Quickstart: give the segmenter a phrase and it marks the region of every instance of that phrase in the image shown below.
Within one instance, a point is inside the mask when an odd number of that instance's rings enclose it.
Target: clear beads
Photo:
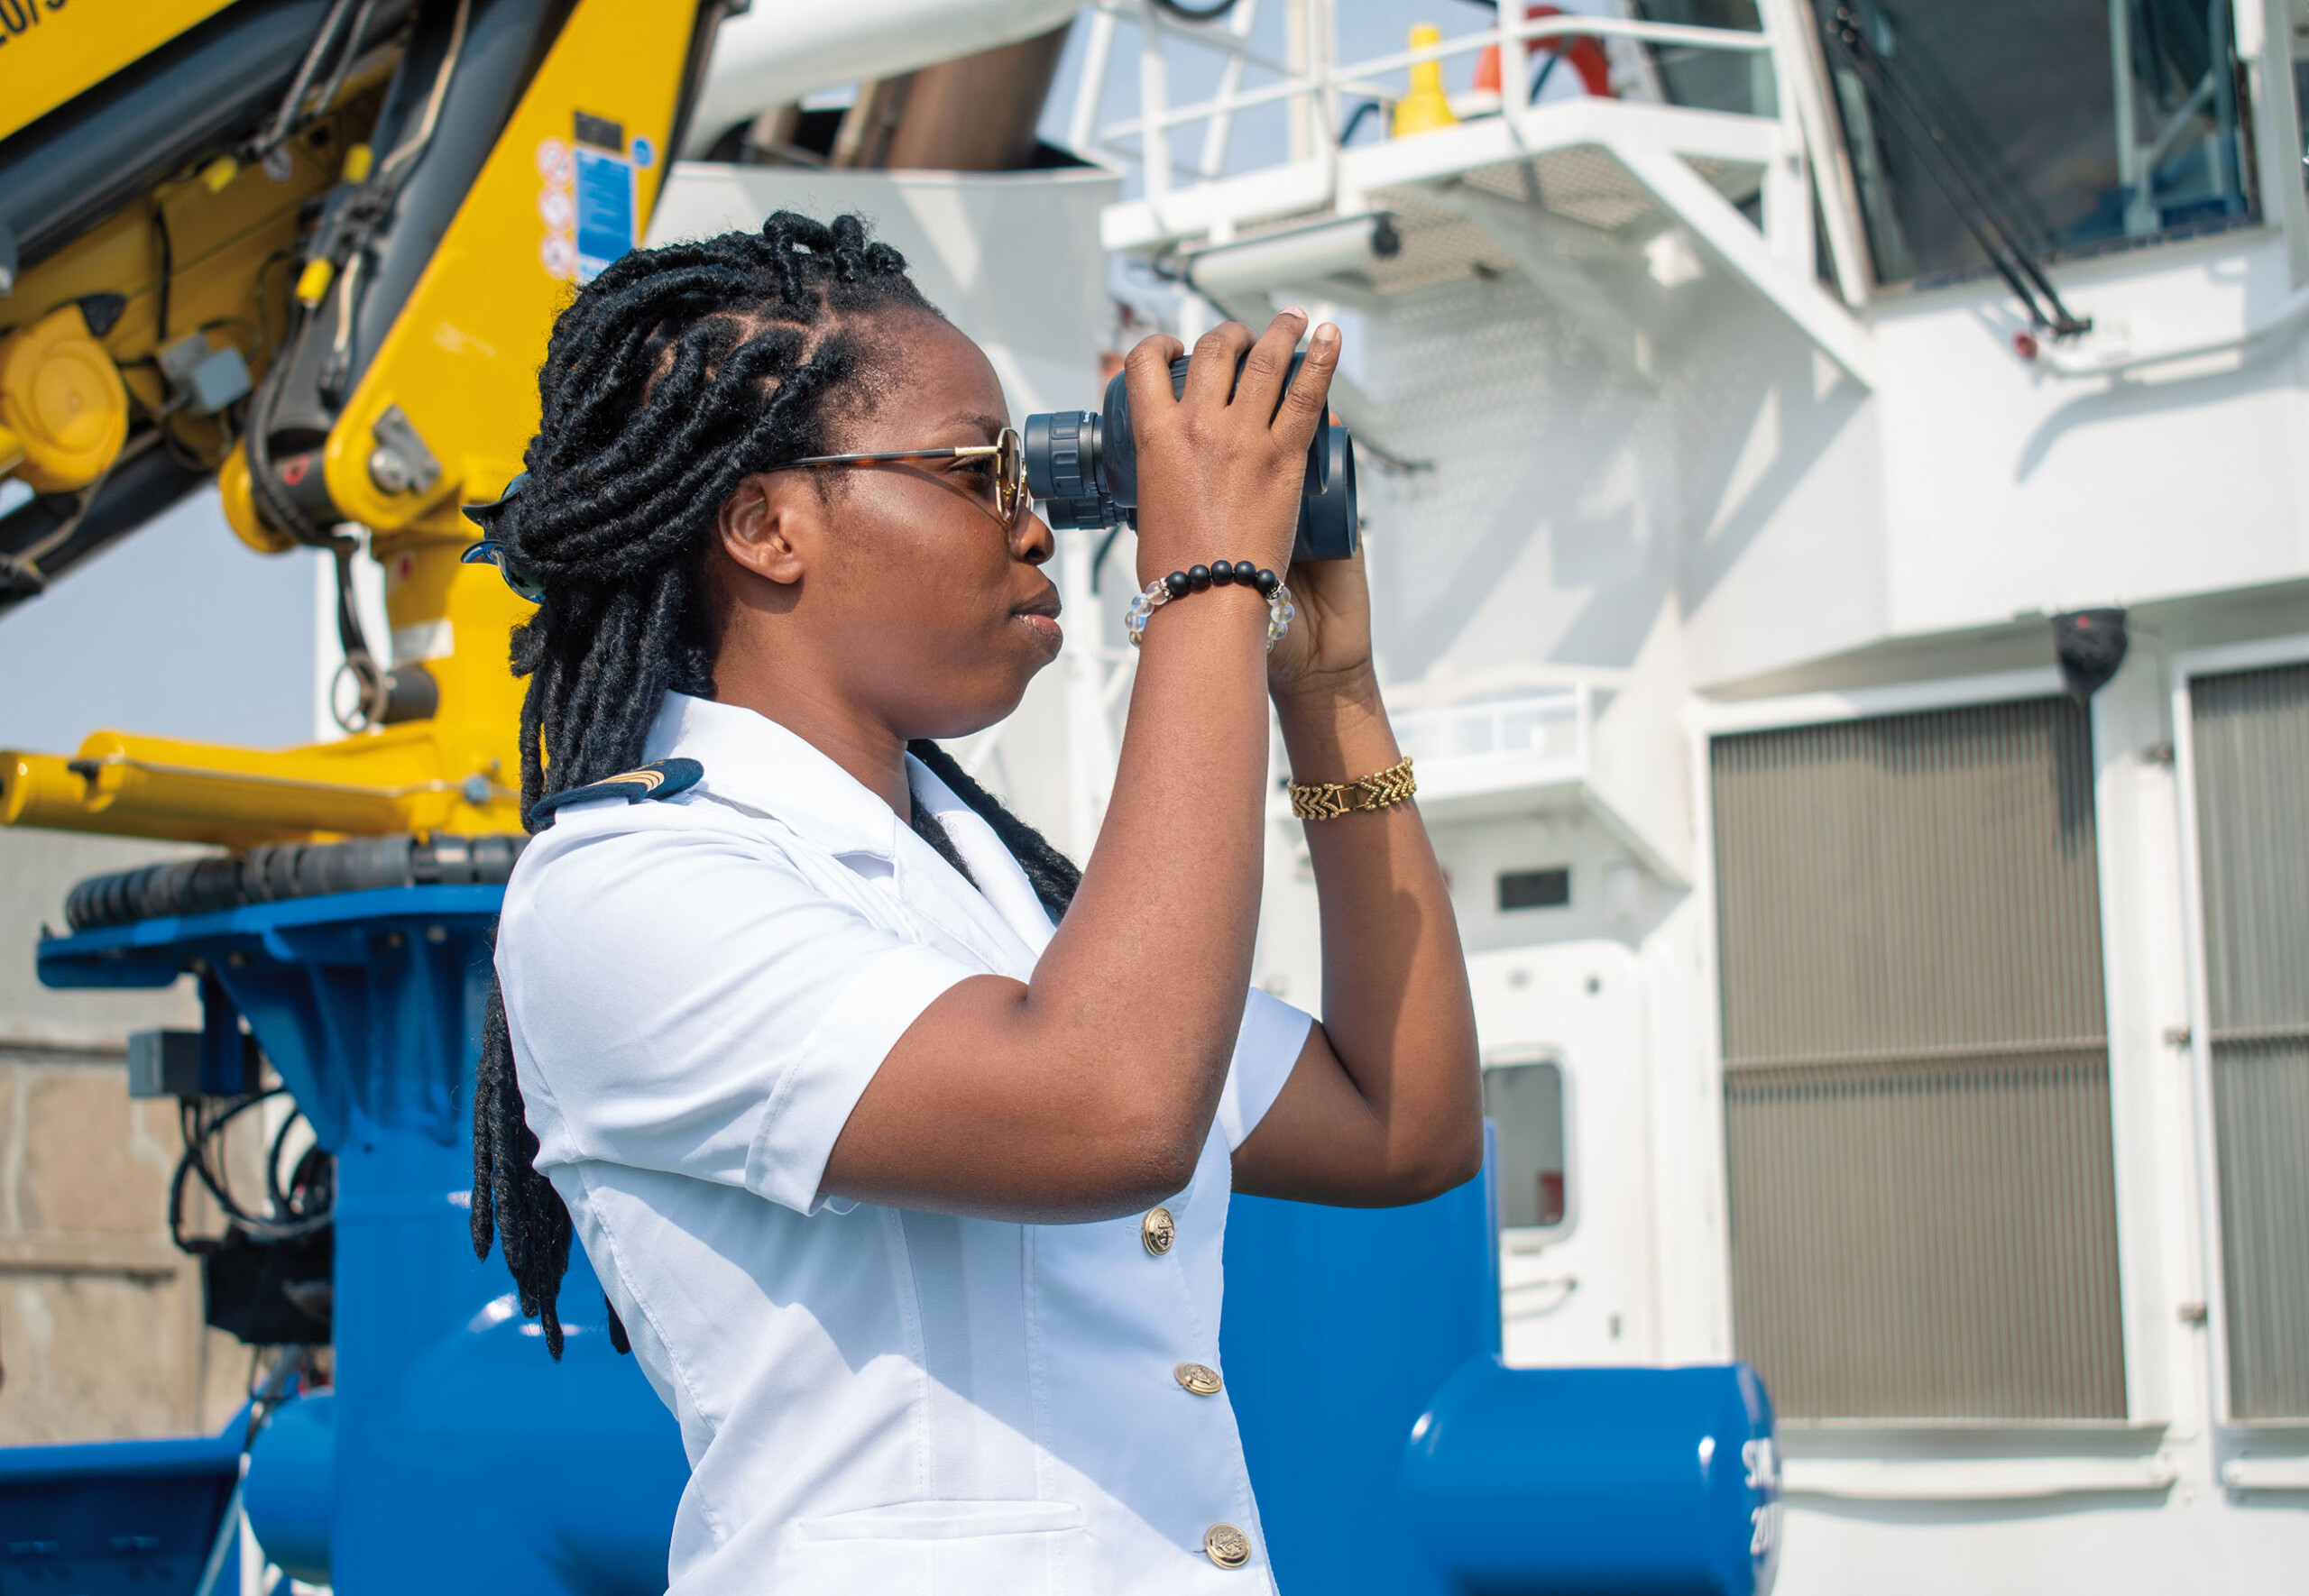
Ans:
[[[1154,612],[1174,598],[1166,579],[1157,578],[1132,599],[1126,616],[1127,635],[1133,647],[1142,646],[1144,634]],[[1287,585],[1278,583],[1268,599],[1269,613],[1266,634],[1266,647],[1270,652],[1276,641],[1286,634],[1295,616],[1295,606]]]
[[[1133,598],[1126,618],[1126,626],[1129,641],[1135,647],[1140,646],[1145,629],[1154,610],[1170,601],[1172,596],[1164,580],[1158,578]]]

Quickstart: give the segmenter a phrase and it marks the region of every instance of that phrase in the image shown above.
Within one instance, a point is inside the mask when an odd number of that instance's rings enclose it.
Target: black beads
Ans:
[[[1185,574],[1191,588],[1197,592],[1207,590],[1212,583],[1212,572],[1208,565],[1198,564],[1191,567]]]
[[[1191,589],[1190,578],[1187,573],[1175,571],[1164,577],[1164,584],[1173,599],[1183,598]]]
[[[1279,575],[1270,569],[1258,569],[1249,580],[1261,594],[1271,599],[1282,583]]]
[[[1232,564],[1223,559],[1215,563],[1210,569],[1210,579],[1213,585],[1221,586],[1232,585],[1235,579],[1235,569]]]
[[[1256,584],[1258,568],[1249,561],[1238,561],[1234,564],[1233,573],[1235,582],[1241,585],[1251,586]]]

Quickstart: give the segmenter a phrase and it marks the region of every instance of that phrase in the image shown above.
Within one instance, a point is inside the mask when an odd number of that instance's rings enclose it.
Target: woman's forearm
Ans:
[[[1127,1037],[1145,1100],[1172,1105],[1182,1124],[1207,1125],[1224,1078],[1248,983],[1262,871],[1264,779],[1267,755],[1263,600],[1255,591],[1215,589],[1164,609],[1147,630],[1112,791],[1096,848],[1061,930],[1035,972],[1028,1005],[1053,1036],[1104,1059],[1118,1037]]]
[[[1472,1141],[1479,1149],[1480,1089],[1474,1023],[1463,956],[1445,881],[1414,801],[1306,823],[1305,831],[1320,896],[1323,976],[1321,1017],[1332,1050],[1376,1120],[1387,1170],[1413,1171],[1464,1164]],[[1401,757],[1374,675],[1366,668],[1340,680],[1311,678],[1275,696],[1293,781],[1303,783],[1348,782],[1388,768]]]

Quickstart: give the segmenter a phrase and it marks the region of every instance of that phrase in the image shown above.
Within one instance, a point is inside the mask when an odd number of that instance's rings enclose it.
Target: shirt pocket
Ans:
[[[1080,1587],[1069,1576],[1071,1564],[1080,1567],[1088,1539],[1085,1514],[1078,1506],[1061,1502],[982,1500],[909,1502],[796,1521],[785,1539],[773,1587],[783,1596],[1009,1596],[1014,1592],[1068,1592]]]

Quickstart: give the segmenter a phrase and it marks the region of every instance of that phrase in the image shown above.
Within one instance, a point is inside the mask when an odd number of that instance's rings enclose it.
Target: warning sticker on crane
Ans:
[[[549,186],[563,188],[570,187],[574,175],[573,153],[568,144],[560,139],[548,137],[540,141],[536,151],[536,164],[541,180]]]
[[[575,151],[576,219],[575,240],[579,281],[587,281],[635,246],[635,170],[630,161],[581,146]]]

